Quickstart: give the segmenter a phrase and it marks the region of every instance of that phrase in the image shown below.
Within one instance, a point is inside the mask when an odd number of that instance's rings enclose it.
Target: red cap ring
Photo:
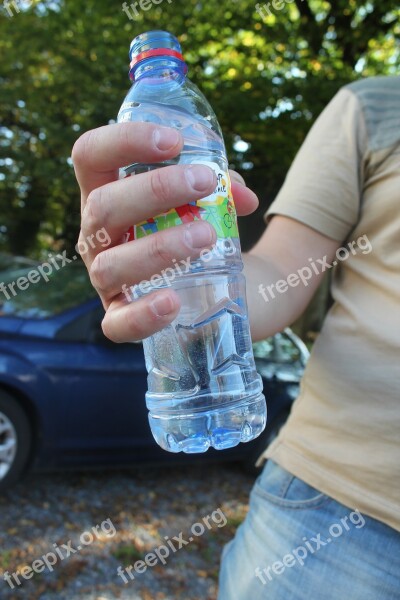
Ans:
[[[182,54],[174,50],[166,48],[160,48],[156,49],[153,49],[139,53],[133,58],[130,64],[130,70],[138,63],[147,58],[158,56],[171,56],[177,58],[182,61],[184,61]]]

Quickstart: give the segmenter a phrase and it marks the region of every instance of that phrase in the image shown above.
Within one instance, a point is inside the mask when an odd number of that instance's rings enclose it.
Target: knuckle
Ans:
[[[149,237],[149,251],[150,259],[158,264],[165,265],[163,264],[171,263],[174,257],[171,252],[166,245],[167,235],[163,232],[157,232],[150,236]]]
[[[82,231],[80,231],[79,237],[75,246],[75,249],[87,267],[88,267],[89,261],[89,257],[86,255],[88,254],[86,250],[86,239],[84,236]]]
[[[82,243],[84,238],[82,230],[80,230],[78,239],[77,240],[75,247],[76,250],[79,250],[79,247]]]
[[[170,183],[168,171],[166,168],[154,169],[150,174],[151,175],[150,180],[151,191],[157,201],[163,206],[169,208],[172,203],[173,199],[172,194],[172,187]]]
[[[105,198],[105,190],[102,188],[96,188],[95,190],[91,191],[87,199],[87,202],[82,215],[82,222],[85,226],[85,230],[92,231],[97,231],[106,225],[110,213],[110,209]]]
[[[105,251],[98,254],[94,259],[89,269],[89,274],[92,285],[101,293],[107,295],[110,291],[111,287],[110,283],[110,275],[113,271],[113,263],[112,259],[113,253],[110,251]]]
[[[132,142],[133,140],[131,123],[127,122],[119,124],[117,131],[118,131],[118,146],[122,152],[128,152],[132,150]]]
[[[93,130],[86,132],[76,140],[73,147],[71,155],[72,160],[74,165],[83,165],[90,161],[91,152],[90,148],[92,144],[93,136]]]

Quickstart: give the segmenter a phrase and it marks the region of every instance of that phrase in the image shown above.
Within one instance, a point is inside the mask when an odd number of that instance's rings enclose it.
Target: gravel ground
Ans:
[[[33,475],[0,498],[0,600],[113,600],[216,600],[217,585],[220,554],[223,546],[233,535],[248,510],[248,496],[254,479],[244,474],[239,467],[231,465],[204,465],[191,468],[138,469],[126,471],[64,473]],[[19,576],[21,586],[12,578],[13,589],[4,579],[4,572],[15,573],[52,552],[47,561],[55,563],[51,572],[42,561],[34,566],[42,573],[25,570],[25,575],[33,577],[27,580]],[[127,584],[117,572],[118,567],[126,568],[145,557],[149,553],[153,554],[145,573],[132,572],[133,580],[123,571]],[[163,545],[165,549],[159,551],[159,558],[153,553]],[[139,572],[146,565],[138,563]],[[169,557],[163,557],[170,549]]]

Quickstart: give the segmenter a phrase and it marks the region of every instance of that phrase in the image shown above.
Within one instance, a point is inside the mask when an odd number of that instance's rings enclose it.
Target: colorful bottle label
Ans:
[[[232,194],[229,174],[220,168],[216,162],[196,161],[196,164],[203,164],[212,168],[217,176],[217,186],[212,194],[200,200],[170,210],[155,217],[137,224],[130,228],[127,234],[127,240],[139,239],[151,234],[177,225],[186,224],[199,219],[205,220],[212,224],[215,229],[219,239],[234,238],[239,237],[236,212]]]

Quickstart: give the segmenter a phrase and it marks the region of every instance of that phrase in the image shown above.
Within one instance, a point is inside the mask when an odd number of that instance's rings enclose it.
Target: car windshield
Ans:
[[[6,317],[11,316],[39,319],[51,317],[95,297],[96,293],[90,282],[86,269],[82,263],[71,263],[58,270],[53,268],[51,273],[45,276],[39,272],[41,264],[32,262],[30,266],[23,265],[17,260],[3,270],[0,270],[0,316]]]

